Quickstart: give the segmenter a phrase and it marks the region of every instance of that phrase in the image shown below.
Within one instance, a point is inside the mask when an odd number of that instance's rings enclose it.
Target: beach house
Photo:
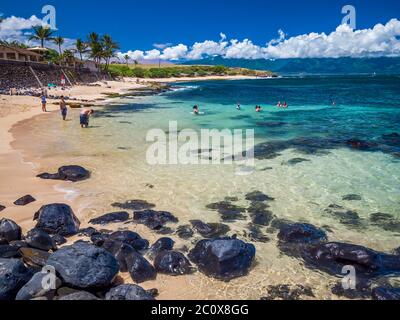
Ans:
[[[26,49],[8,46],[6,45],[0,45],[0,59],[5,60],[17,61],[30,62],[39,62],[43,61],[42,54]]]

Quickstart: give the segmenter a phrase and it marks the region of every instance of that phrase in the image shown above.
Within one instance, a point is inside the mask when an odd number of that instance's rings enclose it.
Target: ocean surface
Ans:
[[[114,211],[112,203],[135,199],[145,200],[155,204],[157,209],[170,211],[180,219],[179,225],[188,224],[190,220],[199,219],[205,222],[224,223],[230,227],[230,234],[255,244],[257,249],[257,263],[248,276],[226,283],[210,279],[198,273],[184,278],[185,283],[176,289],[174,278],[162,277],[161,297],[204,299],[258,299],[265,296],[272,285],[287,284],[294,287],[301,285],[313,288],[314,298],[323,299],[339,298],[332,293],[332,288],[340,279],[315,270],[310,270],[299,260],[281,253],[277,247],[276,229],[266,226],[255,226],[248,214],[234,221],[225,221],[218,212],[207,208],[208,204],[225,200],[228,196],[235,206],[246,208],[251,204],[245,199],[247,193],[260,191],[275,199],[267,204],[274,219],[311,223],[326,230],[330,241],[341,241],[368,246],[373,249],[390,252],[399,246],[400,232],[400,76],[309,76],[259,80],[215,81],[173,84],[173,91],[153,97],[131,98],[127,97],[97,110],[88,130],[80,130],[77,111],[69,113],[70,121],[62,123],[57,113],[51,123],[38,116],[24,124],[30,127],[31,137],[17,136],[16,146],[21,147],[40,170],[51,171],[64,164],[78,164],[89,168],[94,173],[90,180],[73,185],[69,196],[76,196],[81,208],[79,214],[84,223],[95,216]],[[169,132],[169,121],[178,121],[178,131],[185,129],[255,129],[255,173],[248,175],[237,175],[239,164],[199,165],[149,165],[145,159],[150,143],[146,141],[147,131],[157,128]],[[152,241],[161,236],[134,225],[121,225],[117,227],[141,231]],[[185,241],[172,234],[179,247],[191,248],[200,236]],[[375,221],[373,213],[387,213],[387,221]],[[191,113],[193,105],[199,105],[202,115],[196,117]],[[278,101],[286,101],[290,107],[284,110],[276,107]],[[262,113],[256,113],[254,109],[257,104],[263,107]],[[241,103],[242,110],[236,110],[236,103]]]

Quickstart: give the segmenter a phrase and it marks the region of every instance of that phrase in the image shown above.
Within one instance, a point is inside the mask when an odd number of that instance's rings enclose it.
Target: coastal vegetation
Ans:
[[[195,77],[218,76],[234,76],[238,75],[249,76],[273,76],[275,75],[267,71],[260,72],[259,71],[241,68],[229,68],[221,65],[219,66],[213,66],[197,65],[193,66],[177,65],[163,65],[160,67],[156,67],[153,65],[142,65],[140,64],[130,65],[113,64],[109,66],[108,70],[113,77],[126,77],[149,78],[162,78],[185,77]]]

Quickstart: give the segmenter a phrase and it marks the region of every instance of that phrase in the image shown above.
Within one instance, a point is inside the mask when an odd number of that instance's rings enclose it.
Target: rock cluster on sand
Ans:
[[[85,180],[89,178],[90,176],[90,172],[81,166],[72,165],[70,166],[64,166],[59,168],[57,173],[52,174],[48,173],[43,173],[38,175],[37,177],[42,179],[49,180],[62,180],[76,182]]]

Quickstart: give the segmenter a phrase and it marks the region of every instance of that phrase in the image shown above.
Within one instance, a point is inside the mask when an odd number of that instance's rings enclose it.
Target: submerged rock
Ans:
[[[326,233],[322,230],[310,224],[302,223],[285,224],[285,223],[281,225],[279,235],[278,233],[278,238],[281,242],[286,243],[291,243],[310,244],[319,243],[327,240]]]
[[[105,225],[113,223],[124,222],[128,221],[129,219],[129,213],[127,212],[112,212],[114,213],[109,213],[97,218],[90,220],[89,223],[95,225]]]
[[[77,234],[79,231],[80,222],[72,210],[69,205],[63,204],[50,204],[42,207],[36,212],[34,216],[34,220],[37,220],[36,228],[41,229],[46,232],[50,234],[58,234],[62,236],[71,236]]]
[[[150,258],[151,259],[155,259],[158,254],[164,251],[168,251],[172,250],[175,244],[175,243],[171,238],[167,238],[163,237],[165,238],[161,238],[154,243],[151,247],[147,254]]]
[[[291,286],[289,285],[284,284],[280,285],[272,285],[267,287],[268,295],[260,299],[263,300],[286,300],[284,301],[293,300],[300,300],[302,296],[310,297],[315,298],[314,294],[311,287],[300,285]]]
[[[245,195],[246,200],[254,202],[255,202],[274,201],[275,199],[265,194],[260,191],[255,191]]]
[[[167,223],[176,223],[180,221],[174,216],[171,213],[163,211],[145,210],[146,211],[142,211],[134,212],[134,221],[137,223],[142,224],[148,227],[149,229],[154,230],[159,230],[163,228]]]
[[[194,249],[189,252],[189,257],[198,267],[201,272],[211,277],[222,280],[228,281],[235,278],[247,275],[254,261],[256,249],[255,249],[254,245],[246,243],[238,239],[222,238],[223,239],[203,240],[197,243]]]
[[[20,206],[24,206],[31,203],[36,201],[36,199],[30,195],[27,195],[20,198],[14,202],[14,205]]]
[[[263,233],[259,225],[249,224],[248,228],[248,232],[245,231],[244,235],[249,241],[253,242],[266,243],[270,241],[270,238]]]
[[[27,234],[26,238],[26,242],[30,247],[38,249],[45,251],[56,250],[56,245],[53,239],[45,232],[39,229],[34,229],[30,230]]]
[[[179,238],[186,240],[192,238],[194,234],[194,232],[191,227],[190,225],[183,225],[178,227],[176,233]]]
[[[155,207],[155,205],[146,201],[142,200],[130,200],[123,203],[113,203],[112,206],[115,207],[125,210],[131,210],[138,211],[151,209]]]
[[[263,211],[252,212],[250,215],[253,224],[261,226],[269,226],[271,222],[274,218],[274,216],[272,212],[268,210],[261,210]]]
[[[374,300],[387,301],[399,301],[400,299],[400,288],[389,288],[379,287],[372,290],[372,297]]]
[[[21,240],[22,232],[21,227],[17,225],[14,221],[7,219],[4,218],[0,220],[0,239],[4,239],[8,242],[14,241],[17,240]]]
[[[136,285],[125,284],[111,289],[106,295],[106,300],[122,300],[139,301],[154,300],[154,297],[148,292],[141,287]]]
[[[288,160],[285,164],[292,166],[294,166],[301,163],[306,162],[311,162],[311,160],[303,158],[295,158]]]
[[[39,268],[46,266],[48,258],[50,257],[50,253],[49,252],[31,248],[20,248],[19,251],[25,264],[26,264],[33,267],[41,267]]]
[[[16,295],[21,288],[29,281],[32,276],[32,274],[24,265],[20,260],[12,259],[4,259],[0,258],[0,300],[14,300]]]
[[[207,238],[214,238],[219,237],[225,235],[230,231],[230,227],[228,225],[217,223],[205,223],[199,220],[191,220],[190,222],[192,225],[194,230],[199,233],[202,237]]]
[[[113,282],[119,271],[119,266],[117,261],[110,253],[105,250],[83,242],[79,242],[72,245],[61,248],[50,256],[47,262],[48,265],[53,266],[67,284],[75,287],[84,289],[89,288],[100,288],[109,286]]]
[[[355,268],[358,276],[369,277],[373,277],[396,273],[400,273],[400,256],[378,252],[362,246],[344,243],[332,242],[334,243],[326,243],[311,247],[304,251],[303,259],[312,267],[319,269],[331,274],[338,275],[342,275],[342,270],[344,266],[350,265]]]
[[[79,291],[61,297],[57,300],[64,301],[90,301],[101,300],[98,298],[94,295],[88,292],[84,291]]]
[[[220,214],[223,221],[228,221],[243,220],[246,218],[245,217],[242,213],[246,212],[246,209],[231,203],[232,202],[226,201],[220,201],[222,202],[213,203],[206,206],[207,209],[218,211],[219,215]]]
[[[192,273],[192,267],[189,261],[182,253],[174,251],[163,251],[159,253],[155,259],[154,264],[156,270],[161,273],[173,276],[177,276]]]
[[[359,195],[355,194],[351,194],[343,196],[342,200],[347,201],[361,201],[362,199],[363,198]]]
[[[49,275],[46,273],[39,272],[34,274],[32,278],[20,289],[16,297],[16,300],[30,300],[36,298],[46,297],[48,300],[52,300],[54,298],[56,291],[61,285],[61,280],[55,277],[54,282],[54,287],[50,286],[51,285],[43,287],[43,283],[47,283],[46,278]]]
[[[374,213],[370,216],[370,220],[372,224],[381,228],[384,230],[392,232],[400,232],[400,220],[395,218],[393,215],[377,212],[379,213]]]
[[[340,297],[344,297],[348,299],[358,300],[363,299],[369,299],[371,296],[371,285],[368,280],[361,277],[357,277],[356,279],[355,288],[351,288],[345,289],[343,285],[342,281],[338,282],[332,289],[331,292],[336,295]]]

